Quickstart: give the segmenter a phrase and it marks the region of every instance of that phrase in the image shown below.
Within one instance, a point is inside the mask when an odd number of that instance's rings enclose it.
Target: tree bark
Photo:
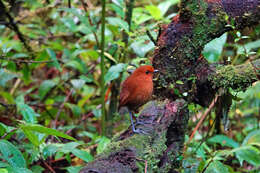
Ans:
[[[260,60],[251,61],[242,65],[235,66],[229,65],[210,65],[201,55],[204,45],[210,41],[228,31],[258,24],[260,20],[260,0],[182,0],[180,12],[168,25],[163,27],[163,31],[159,37],[155,51],[153,61],[153,66],[160,71],[159,75],[154,78],[154,93],[156,100],[162,101],[154,101],[148,104],[138,119],[146,125],[138,125],[137,127],[149,132],[148,134],[133,134],[130,128],[120,135],[114,138],[110,146],[94,161],[86,165],[80,172],[83,173],[140,172],[175,172],[180,167],[181,161],[181,157],[184,141],[184,137],[188,123],[189,115],[187,107],[188,103],[194,102],[203,106],[208,106],[219,90],[231,88],[238,91],[246,90],[251,84],[259,79],[260,73]]]

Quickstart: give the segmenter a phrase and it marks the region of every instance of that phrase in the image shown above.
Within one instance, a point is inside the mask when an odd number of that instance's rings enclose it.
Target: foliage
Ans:
[[[128,121],[126,116],[119,116],[116,111],[108,114],[112,100],[113,86],[128,75],[127,71],[142,64],[151,64],[150,58],[155,46],[145,31],[149,31],[155,40],[161,25],[169,23],[170,19],[177,14],[179,0],[149,1],[135,1],[130,26],[127,20],[128,3],[122,0],[106,1],[104,60],[104,89],[101,91],[101,67],[99,66],[101,49],[101,5],[99,1],[55,1],[51,0],[39,1],[24,0],[12,3],[4,0],[5,11],[9,13],[18,27],[19,31],[10,26],[10,21],[1,9],[0,24],[0,122],[0,172],[51,172],[53,168],[58,172],[78,172],[84,163],[91,161],[109,145],[111,139],[108,137],[126,128]],[[229,118],[229,130],[217,135],[214,129],[215,114],[213,112],[192,142],[188,145],[180,172],[191,172],[195,171],[216,172],[255,171],[260,167],[259,159],[260,135],[259,128],[260,82],[256,83],[244,93],[237,93],[230,90],[234,98],[232,106],[228,114]],[[232,64],[241,64],[253,57],[259,57],[260,51],[260,26],[251,30],[239,31],[227,33],[205,46],[203,54],[210,62],[220,62]],[[105,98],[107,118],[113,121],[106,124],[107,129],[111,129],[111,134],[101,135],[102,124],[101,99],[102,92],[105,92]],[[189,105],[193,120],[197,113],[204,110],[197,105]],[[190,128],[194,127],[196,121],[191,121]],[[24,36],[24,42],[19,36],[19,32]],[[28,51],[27,45],[32,49]]]

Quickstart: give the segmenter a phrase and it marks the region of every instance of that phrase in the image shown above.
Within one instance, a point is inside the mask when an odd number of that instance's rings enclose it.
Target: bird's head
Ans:
[[[152,66],[148,65],[143,65],[145,66],[141,66],[134,71],[134,75],[143,75],[148,76],[152,78],[154,73],[158,72],[158,70],[155,70]]]

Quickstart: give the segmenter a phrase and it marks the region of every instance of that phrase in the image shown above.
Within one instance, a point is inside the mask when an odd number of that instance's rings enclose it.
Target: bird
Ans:
[[[119,111],[121,107],[127,107],[130,117],[131,121],[132,129],[134,133],[141,133],[143,132],[135,128],[133,120],[133,112],[137,112],[140,107],[146,103],[152,98],[153,90],[153,74],[159,71],[155,69],[150,65],[143,65],[138,68],[128,77],[127,77],[125,81],[123,81],[120,93],[119,100]]]

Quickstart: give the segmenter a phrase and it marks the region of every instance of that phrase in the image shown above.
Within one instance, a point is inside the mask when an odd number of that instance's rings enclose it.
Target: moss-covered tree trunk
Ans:
[[[219,90],[224,90],[231,88],[239,91],[244,90],[254,82],[258,80],[260,75],[260,59],[242,65],[236,66],[229,65],[216,67],[209,64],[201,55],[201,51],[206,43],[228,31],[235,29],[241,29],[247,26],[252,26],[259,23],[260,19],[260,0],[182,0],[179,15],[173,18],[171,23],[165,26],[158,40],[153,59],[153,66],[161,71],[154,81],[154,93],[156,101],[149,103],[141,113],[140,120],[147,124],[136,126],[150,132],[147,134],[132,134],[130,128],[120,135],[113,138],[113,141],[103,154],[99,155],[96,160],[86,165],[81,171],[81,173],[111,173],[144,172],[145,169],[148,172],[177,172],[174,170],[180,166],[180,157],[182,152],[185,135],[189,117],[187,104],[193,102],[204,106],[208,106]]]

